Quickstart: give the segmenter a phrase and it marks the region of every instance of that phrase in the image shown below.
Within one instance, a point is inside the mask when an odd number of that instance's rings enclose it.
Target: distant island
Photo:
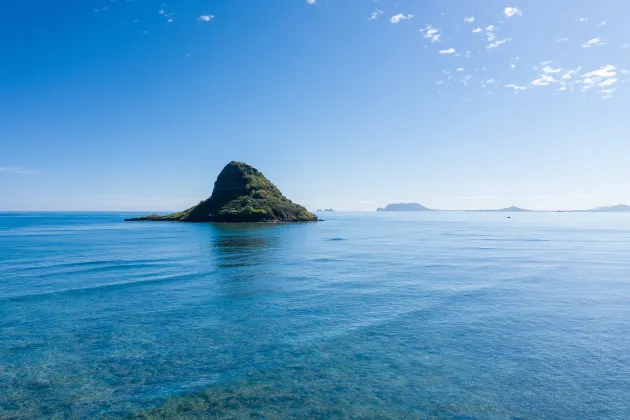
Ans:
[[[630,212],[630,206],[629,206],[621,204],[613,206],[600,207],[589,210],[587,211],[592,212]]]
[[[468,211],[475,212],[532,212],[532,210],[529,210],[513,206],[509,207],[500,209],[496,209],[476,210],[470,210]]]
[[[331,208],[327,209],[322,210],[325,212],[333,212],[335,211]]]
[[[466,212],[489,212],[493,213],[500,212],[511,213],[550,212],[574,212],[609,213],[630,213],[630,206],[622,204],[617,205],[600,207],[584,210],[530,210],[514,206],[498,209],[486,209],[462,210]],[[378,208],[377,211],[454,211],[452,210],[443,210],[431,209],[416,203],[399,203],[395,204],[390,204],[383,208]]]
[[[294,203],[282,195],[279,189],[260,172],[251,166],[244,163],[234,161],[226,165],[217,178],[211,197],[184,211],[164,216],[154,214],[142,217],[128,219],[124,221],[166,221],[199,222],[294,222],[319,221],[317,216],[307,211],[304,207]]]
[[[384,208],[377,208],[377,211],[404,211],[408,212],[415,211],[432,211],[430,209],[417,203],[396,203],[394,204],[389,204]]]

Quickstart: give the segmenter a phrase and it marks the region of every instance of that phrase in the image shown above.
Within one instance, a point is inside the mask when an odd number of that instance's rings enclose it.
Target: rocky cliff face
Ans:
[[[173,221],[196,222],[289,222],[318,221],[317,216],[310,213],[303,207],[292,202],[281,194],[283,193],[260,172],[251,166],[240,162],[231,162],[222,170],[214,184],[214,189],[211,197],[201,202],[197,205],[185,211],[165,216],[152,215],[138,218],[128,219],[126,221]]]

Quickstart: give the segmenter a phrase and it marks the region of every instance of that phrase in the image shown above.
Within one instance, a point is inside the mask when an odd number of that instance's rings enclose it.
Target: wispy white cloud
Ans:
[[[617,76],[616,67],[612,65],[607,65],[596,70],[589,72],[583,74],[581,79],[582,85],[582,91],[586,91],[598,87],[603,88],[612,86],[618,82]]]
[[[479,27],[474,29],[471,31],[474,33],[481,33],[483,31],[481,27]]]
[[[600,27],[608,25],[607,24],[607,22],[606,21],[602,21],[601,23],[596,26]]]
[[[440,49],[439,54],[453,54],[457,51],[453,48],[448,48],[450,49],[441,50]]]
[[[495,28],[495,26],[494,25],[490,25],[486,27],[486,34],[488,42],[492,42],[495,41],[496,37],[495,32],[494,34]]]
[[[30,169],[18,166],[0,166],[0,173],[21,174],[19,175],[33,174],[36,172]]]
[[[526,90],[529,88],[526,86],[522,86],[514,84],[508,84],[503,86],[506,88],[511,88],[515,90],[516,91],[521,91]]]
[[[564,80],[571,80],[575,74],[579,73],[581,71],[582,67],[580,66],[575,69],[569,70],[564,73],[561,78]]]
[[[589,48],[595,46],[599,46],[604,45],[600,38],[595,38],[588,41],[584,44],[581,46],[584,48]]]
[[[456,72],[462,72],[466,70],[463,68],[458,68],[457,67]]]
[[[562,72],[562,69],[560,68],[554,68],[549,66],[545,66],[542,70],[543,73],[548,74],[554,74]]]
[[[522,16],[522,14],[523,14],[521,10],[515,7],[506,7],[504,10],[504,15],[509,18],[509,17],[518,16]]]
[[[314,5],[316,4],[316,0],[306,0],[306,3],[310,5]]]
[[[475,17],[473,16],[469,16],[471,17],[464,18],[464,21],[468,23],[473,23],[475,21]]]
[[[557,42],[565,42],[569,40],[569,38],[567,37],[561,37],[563,38],[558,38],[554,41]]]
[[[204,22],[208,22],[212,21],[215,17],[214,15],[201,15],[197,20]]]
[[[420,32],[424,32],[424,37],[428,39],[432,42],[437,42],[441,39],[441,34],[439,34],[439,30],[435,28],[430,25],[428,25],[428,26],[424,28],[419,30]]]
[[[616,78],[608,78],[598,84],[599,87],[606,87],[611,86],[617,83],[618,79]]]
[[[406,15],[401,13],[391,17],[390,21],[392,24],[396,24],[403,20],[408,20],[413,18],[413,16],[412,14],[408,14]]]
[[[616,67],[613,65],[606,65],[597,70],[592,71],[584,74],[585,79],[587,77],[612,77],[616,76]]]
[[[575,20],[577,21],[575,22],[584,23],[588,22],[588,18],[586,17],[581,17]]]
[[[557,82],[557,80],[555,80],[553,76],[547,75],[542,75],[538,78],[531,82],[531,85],[536,86],[546,86],[551,84],[555,82]]]
[[[492,43],[487,46],[487,49],[492,49],[497,48],[502,45],[506,43],[511,41],[510,37],[505,39],[496,41],[497,42]]]
[[[370,20],[374,20],[378,18],[378,17],[384,13],[382,10],[378,9],[375,10],[375,11],[371,13],[371,16],[367,19]]]

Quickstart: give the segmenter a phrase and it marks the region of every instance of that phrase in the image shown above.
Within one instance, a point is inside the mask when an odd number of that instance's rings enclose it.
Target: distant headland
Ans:
[[[603,213],[630,213],[630,206],[622,204],[617,205],[601,207],[585,210],[531,210],[513,206],[505,208],[495,209],[462,210],[458,210],[456,211],[475,212],[496,212],[517,213],[540,212],[580,212]],[[387,211],[388,212],[411,212],[434,211],[455,211],[453,210],[441,210],[428,208],[418,203],[392,203],[394,204],[389,204],[384,208],[377,208],[376,211],[381,212]]]
[[[271,182],[258,170],[247,164],[233,161],[224,167],[215,182],[211,197],[184,211],[164,216],[154,214],[142,217],[128,219],[124,221],[162,221],[239,223],[244,222],[265,222],[269,223],[318,221],[317,216],[309,212],[302,206],[294,203],[285,197],[275,185]]]
[[[499,209],[475,210],[469,210],[467,211],[480,212],[530,212],[533,210],[529,210],[513,206],[505,208]]]
[[[621,204],[613,206],[600,207],[593,209],[587,211],[594,212],[630,212],[630,206]]]
[[[377,208],[377,211],[404,211],[408,212],[413,211],[430,211],[432,210],[420,204],[416,203],[396,203],[392,204],[388,204],[385,208]]]

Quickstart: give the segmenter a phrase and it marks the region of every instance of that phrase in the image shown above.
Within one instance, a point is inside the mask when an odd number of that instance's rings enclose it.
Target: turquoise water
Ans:
[[[326,214],[327,222],[289,225],[220,225],[164,223],[120,223],[129,213],[3,213],[0,219],[0,418],[59,418],[147,416],[165,417],[284,418],[567,418],[629,418],[630,409],[630,215],[547,213],[525,214],[437,213]]]

